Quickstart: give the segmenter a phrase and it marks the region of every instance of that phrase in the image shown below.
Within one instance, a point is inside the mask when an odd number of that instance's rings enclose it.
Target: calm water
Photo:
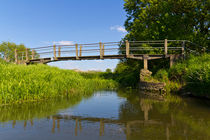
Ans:
[[[161,140],[176,140],[180,139],[189,140],[196,139],[206,140],[210,139],[210,105],[209,101],[205,101],[192,99],[182,99],[174,97],[170,100],[166,101],[161,101],[153,99],[142,97],[141,94],[127,93],[123,91],[116,92],[114,91],[103,91],[95,93],[92,97],[68,99],[69,98],[46,101],[36,103],[29,103],[21,105],[16,105],[0,107],[0,140],[138,140],[142,139]]]

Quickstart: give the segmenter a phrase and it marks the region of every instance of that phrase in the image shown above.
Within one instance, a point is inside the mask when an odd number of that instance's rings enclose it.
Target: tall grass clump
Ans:
[[[41,100],[59,96],[77,94],[81,94],[85,95],[91,93],[96,90],[103,89],[110,89],[116,87],[116,83],[112,80],[108,80],[101,78],[90,78],[88,79],[82,76],[78,73],[73,71],[67,70],[62,70],[58,68],[45,65],[31,65],[27,66],[10,64],[0,61],[0,104],[17,103],[27,101]]]
[[[189,56],[186,60],[177,63],[169,69],[167,70],[161,70],[157,72],[155,76],[158,80],[162,80],[171,84],[171,88],[178,87],[176,86],[177,84],[179,88],[180,86],[180,85],[186,89],[186,90],[191,91],[193,95],[197,96],[210,97],[210,54],[202,54],[204,55],[196,56],[193,55]]]

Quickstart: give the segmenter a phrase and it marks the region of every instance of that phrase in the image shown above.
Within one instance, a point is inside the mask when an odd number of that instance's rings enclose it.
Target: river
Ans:
[[[200,99],[172,97],[164,101],[142,96],[140,93],[125,92],[125,90],[120,91],[103,91],[95,92],[92,96],[73,98],[61,98],[38,102],[26,103],[19,105],[11,105],[0,107],[0,140],[141,140],[139,139],[148,140],[176,140],[180,139],[189,140],[206,140],[210,139],[210,101]]]

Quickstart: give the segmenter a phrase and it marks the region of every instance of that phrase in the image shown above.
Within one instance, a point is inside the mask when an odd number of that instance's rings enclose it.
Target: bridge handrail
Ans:
[[[58,56],[59,58],[64,56],[61,55],[69,53],[69,57],[72,52],[74,57],[75,55],[76,59],[78,59],[83,56],[85,56],[84,53],[92,53],[92,56],[97,56],[96,55],[100,56],[100,59],[103,59],[103,57],[108,55],[111,53],[117,53],[112,55],[115,55],[113,56],[120,55],[126,55],[126,58],[133,58],[132,55],[137,55],[142,54],[149,55],[154,53],[158,55],[166,55],[164,56],[175,54],[179,54],[184,55],[189,52],[190,52],[194,51],[188,47],[187,43],[195,45],[191,41],[185,40],[170,40],[164,39],[166,40],[157,40],[135,41],[128,41],[108,42],[104,42],[80,44],[74,43],[76,44],[62,45],[57,44],[40,47],[32,48],[28,48],[25,50],[15,50],[15,60],[17,64],[20,58],[21,59],[26,61],[30,61],[36,59],[52,58],[53,56],[54,60],[56,60]],[[100,52],[101,53],[95,55],[96,52]]]

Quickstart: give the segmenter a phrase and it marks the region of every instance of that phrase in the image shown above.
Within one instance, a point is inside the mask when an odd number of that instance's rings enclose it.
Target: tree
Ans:
[[[200,45],[195,46],[197,47],[202,46],[208,49],[209,43],[209,8],[209,0],[125,0],[124,8],[127,13],[127,19],[124,24],[126,29],[128,33],[123,40],[139,41],[152,40],[162,40],[166,39],[175,40],[189,40],[195,43]],[[119,76],[119,82],[122,84],[128,84],[132,86],[131,79],[137,83],[139,80],[139,70],[144,67],[141,61],[128,59],[123,59],[117,66],[115,71]],[[149,61],[149,68],[153,73],[162,68],[166,68],[170,66],[168,60],[159,60],[155,60]],[[142,47],[148,47],[150,46],[142,45]],[[121,45],[120,47],[126,47]],[[123,53],[122,51],[118,53]]]
[[[125,0],[124,8],[127,13],[127,19],[125,22],[125,27],[128,32],[125,38],[129,40],[162,40],[166,38],[174,40],[189,40],[200,45],[204,47],[209,47],[209,9],[208,11],[210,5],[209,0]]]
[[[15,50],[16,48],[18,50],[19,60],[21,56],[21,59],[25,59],[25,52],[26,48],[25,45],[22,44],[18,45],[14,43],[10,42],[2,42],[4,43],[0,44],[0,58],[3,58],[5,61],[10,62],[14,62],[15,60]],[[32,53],[32,52],[29,48],[29,55],[33,54]],[[35,51],[35,57],[38,57],[38,55]]]

